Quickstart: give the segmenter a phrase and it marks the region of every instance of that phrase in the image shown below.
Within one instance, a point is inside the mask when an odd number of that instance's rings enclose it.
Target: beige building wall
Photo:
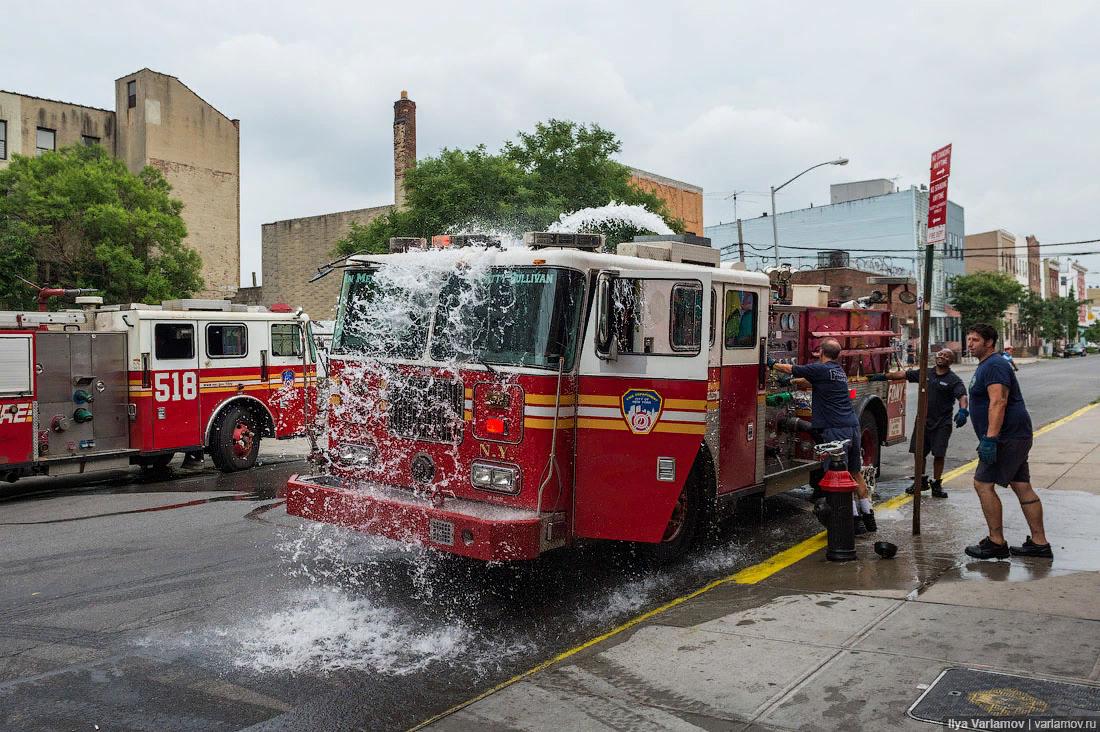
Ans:
[[[635,168],[631,168],[631,183],[642,190],[655,194],[665,202],[673,216],[684,220],[685,232],[703,236],[703,188]]]
[[[262,238],[263,304],[269,306],[276,303],[285,303],[294,308],[303,307],[308,315],[317,320],[334,319],[342,278],[342,270],[335,270],[326,277],[311,283],[309,279],[316,274],[319,267],[335,258],[331,251],[337,242],[349,233],[352,221],[364,226],[378,216],[387,214],[394,207],[387,205],[376,207],[280,221],[262,225]]]
[[[195,296],[225,298],[232,297],[238,288],[240,276],[240,144],[239,121],[230,119],[214,108],[174,77],[144,69],[116,80],[116,107],[118,111],[118,157],[124,159],[132,172],[139,172],[146,164],[158,168],[173,187],[172,196],[185,202],[182,215],[189,231],[185,244],[202,256],[205,290]],[[132,107],[128,92],[129,82],[136,82],[136,92]]]
[[[116,138],[115,113],[107,110],[6,92],[0,92],[0,119],[6,123],[4,151],[0,164],[0,169],[7,167],[13,154],[32,156],[36,154],[38,128],[54,131],[54,149],[83,144],[85,137],[96,138],[110,154],[115,152]]]

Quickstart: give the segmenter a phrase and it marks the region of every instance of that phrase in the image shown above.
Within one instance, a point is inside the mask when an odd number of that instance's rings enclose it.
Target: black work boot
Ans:
[[[857,536],[862,535],[865,531],[863,523],[859,515],[853,515],[853,534]]]
[[[909,495],[915,495],[915,487],[918,481],[915,479],[913,484],[906,488],[905,492]],[[922,477],[920,481],[922,485],[921,490],[923,492],[929,490],[929,483],[926,477]]]
[[[970,556],[979,559],[988,559],[992,558],[1003,559],[1010,557],[1010,550],[1007,543],[999,544],[994,542],[987,536],[976,545],[966,546],[965,553]]]
[[[867,532],[873,533],[877,532],[877,523],[872,509],[860,515]]]
[[[932,482],[931,487],[931,493],[934,498],[947,498],[948,494],[943,488],[941,479],[937,479]]]
[[[1040,545],[1033,542],[1031,536],[1028,536],[1023,545],[1010,547],[1011,554],[1017,556],[1021,556],[1047,558],[1053,558],[1052,548],[1049,543],[1044,545]]]

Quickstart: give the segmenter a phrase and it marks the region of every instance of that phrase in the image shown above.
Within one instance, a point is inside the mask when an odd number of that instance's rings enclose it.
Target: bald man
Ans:
[[[842,348],[837,339],[827,338],[820,343],[820,353],[817,363],[798,365],[776,363],[769,357],[768,366],[778,372],[804,379],[813,387],[812,426],[823,431],[824,442],[849,439],[846,458],[847,469],[857,484],[858,502],[852,507],[857,530],[862,513],[862,524],[871,533],[878,529],[871,505],[867,486],[862,473],[860,427],[858,419],[854,412],[849,394],[848,376],[838,361]]]

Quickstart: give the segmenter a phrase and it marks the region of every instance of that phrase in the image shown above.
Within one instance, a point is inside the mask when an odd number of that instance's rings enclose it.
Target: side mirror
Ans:
[[[613,303],[612,284],[615,277],[609,273],[601,273],[597,279],[596,292],[596,309],[595,348],[597,356],[601,359],[611,361],[617,360],[617,344],[614,336],[613,317]]]

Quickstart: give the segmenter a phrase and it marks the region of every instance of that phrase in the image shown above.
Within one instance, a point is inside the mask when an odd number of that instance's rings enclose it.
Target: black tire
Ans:
[[[704,499],[700,483],[694,469],[687,479],[675,506],[661,542],[653,544],[643,544],[645,551],[649,558],[657,562],[671,562],[682,558],[690,551],[700,534],[705,512]]]
[[[864,410],[860,416],[861,458],[862,465],[873,465],[877,471],[880,467],[881,457],[881,446],[879,438],[878,424],[873,414],[868,410]],[[871,460],[867,457],[868,449],[872,450]]]
[[[260,427],[253,412],[238,403],[226,408],[218,418],[211,432],[209,451],[216,467],[224,472],[233,472],[250,469],[256,462],[260,440]]]

